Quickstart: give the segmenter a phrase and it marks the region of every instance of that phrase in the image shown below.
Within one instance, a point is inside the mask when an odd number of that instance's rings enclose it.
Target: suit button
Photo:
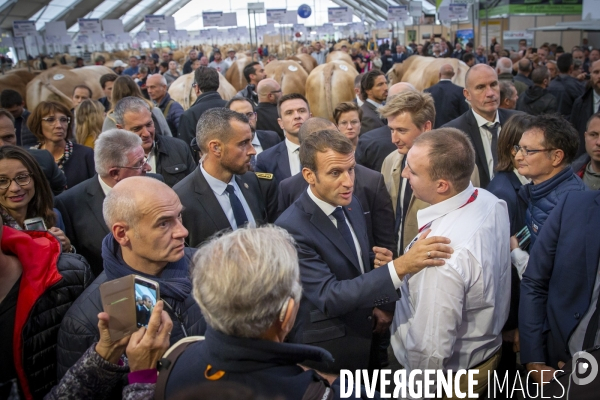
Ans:
[[[368,320],[372,320],[372,316],[368,316],[367,318]]]
[[[575,319],[579,319],[580,318],[580,314],[579,313],[575,313],[574,315]]]

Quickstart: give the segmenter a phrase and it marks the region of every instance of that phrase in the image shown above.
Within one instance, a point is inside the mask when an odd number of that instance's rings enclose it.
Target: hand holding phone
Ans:
[[[530,232],[527,226],[525,226],[515,235],[517,240],[518,240],[519,246],[522,250],[526,250],[528,247],[530,242],[531,236]]]
[[[126,336],[118,340],[114,341],[111,338],[109,327],[109,315],[105,312],[98,313],[98,326],[100,337],[95,349],[98,354],[105,360],[113,364],[117,364],[121,356],[125,351],[130,339],[130,336]]]

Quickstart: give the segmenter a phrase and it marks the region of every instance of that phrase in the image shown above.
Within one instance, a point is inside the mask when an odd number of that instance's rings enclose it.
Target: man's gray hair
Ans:
[[[156,76],[160,77],[159,78],[159,80],[162,85],[167,86],[167,81],[165,77],[162,74],[158,73],[157,74],[153,74],[148,76],[148,78]]]
[[[100,134],[95,143],[94,154],[95,169],[99,176],[103,177],[107,177],[111,168],[118,166],[125,166],[128,162],[128,153],[142,145],[142,141],[140,137],[133,133],[122,129],[111,129]]]
[[[196,130],[196,135],[197,143],[204,155],[208,152],[208,143],[212,140],[217,139],[226,144],[234,134],[231,128],[231,121],[234,120],[248,124],[249,124],[248,118],[244,115],[226,108],[221,108],[220,107],[210,109],[204,112],[197,123]]]
[[[209,326],[227,335],[251,338],[259,338],[280,317],[281,311],[289,298],[293,298],[297,305],[301,297],[298,258],[294,240],[288,232],[281,228],[272,225],[258,228],[242,228],[222,236],[213,238],[199,249],[194,258],[192,275],[194,296]]]
[[[497,61],[497,65],[496,67],[498,74],[507,73],[512,73],[512,69],[513,65],[512,61],[508,58],[506,57],[502,57]]]
[[[122,126],[124,125],[124,113],[131,112],[138,113],[145,109],[151,112],[151,108],[147,102],[139,97],[130,96],[122,99],[115,104],[114,110],[112,116],[116,123]]]

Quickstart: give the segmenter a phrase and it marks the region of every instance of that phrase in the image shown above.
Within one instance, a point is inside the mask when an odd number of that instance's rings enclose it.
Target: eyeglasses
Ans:
[[[535,154],[540,152],[556,150],[554,148],[544,149],[526,149],[518,145],[514,145],[513,150],[514,148],[515,155],[519,152],[520,152],[526,157],[529,155]]]
[[[140,165],[132,167],[126,166],[117,166],[114,168],[119,168],[137,170],[142,170],[148,162],[148,158],[146,157],[144,157],[139,163]]]
[[[66,117],[57,118],[52,116],[50,117],[46,117],[41,119],[51,125],[54,124],[57,120],[61,123],[59,124],[69,124],[72,118]]]
[[[252,120],[256,118],[256,112],[251,112],[243,114],[250,120]]]
[[[4,190],[5,189],[9,188],[13,180],[18,185],[22,187],[28,185],[31,181],[31,174],[21,174],[23,175],[19,175],[12,179],[5,177],[0,177],[0,189]]]
[[[347,125],[357,126],[361,123],[360,122],[359,120],[354,120],[350,121],[341,121],[337,124],[340,126],[349,126]]]

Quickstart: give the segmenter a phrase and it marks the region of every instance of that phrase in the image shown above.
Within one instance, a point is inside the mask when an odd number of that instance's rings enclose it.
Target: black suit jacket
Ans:
[[[352,257],[350,248],[333,223],[308,195],[305,191],[277,220],[275,224],[287,230],[295,239],[298,251],[303,294],[295,325],[288,338],[292,343],[304,343],[319,346],[330,352],[335,359],[335,363],[311,363],[306,365],[324,372],[334,373],[343,368],[352,370],[368,368],[372,335],[372,311],[374,307],[387,308],[400,297],[394,287],[387,267],[373,269],[374,254],[370,252],[362,207],[356,197],[344,211],[359,241],[365,273],[361,273],[358,261]]]
[[[277,120],[279,118],[277,110],[277,105],[275,104],[263,102],[264,103],[259,103],[256,108],[257,118],[256,130],[265,130],[272,131],[276,132],[281,140],[285,139],[284,133]]]
[[[184,208],[182,212],[183,224],[189,232],[186,242],[190,247],[198,247],[215,233],[232,228],[213,191],[204,177],[199,166],[195,171],[177,184],[173,188],[178,195]],[[242,192],[256,222],[257,226],[265,224],[274,220],[277,206],[277,189],[272,180],[258,178],[255,173],[249,172],[243,175],[236,175],[235,179]]]
[[[61,172],[51,154],[47,150],[27,149],[28,152],[36,159],[48,181],[54,195],[58,195],[64,191],[67,184],[67,180],[64,173]]]
[[[274,177],[275,183],[277,185],[283,180],[292,176],[289,161],[286,143],[283,141],[258,155],[256,159],[256,165],[255,170],[259,172],[273,173]]]
[[[374,246],[387,248],[394,253],[396,253],[394,225],[394,214],[390,196],[386,188],[382,174],[360,165],[356,165],[354,194],[359,201],[361,205],[365,219],[370,249]],[[278,215],[282,214],[291,205],[307,190],[308,184],[301,173],[284,180],[279,184],[278,197]]]
[[[67,180],[67,189],[71,188],[84,181],[94,176],[95,174],[94,151],[90,148],[79,144],[73,143],[73,151],[68,161],[63,165],[63,171]]]
[[[382,167],[383,162],[388,155],[397,149],[396,145],[392,142],[391,135],[391,131],[388,126],[384,126],[360,135],[357,147],[355,153],[356,162],[359,164],[376,171],[380,172]]]
[[[157,157],[156,162],[156,172],[162,175],[166,184],[171,187],[194,171],[196,164],[193,157],[190,146],[180,139],[157,135],[155,138],[156,153]]]
[[[264,130],[256,130],[256,134],[261,144],[263,151],[275,146],[276,145],[281,142],[281,140],[276,132],[272,131]]]
[[[434,127],[436,129],[458,117],[468,111],[469,107],[465,99],[463,92],[463,88],[455,84],[448,80],[444,80],[423,91],[429,93],[430,93],[434,99],[436,115]]]
[[[472,110],[469,110],[459,117],[447,123],[442,127],[453,127],[461,130],[469,136],[475,149],[476,157],[476,164],[479,171],[480,183],[480,187],[486,189],[490,181],[490,173],[481,136],[480,130]],[[504,109],[498,109],[499,119],[501,126],[514,114],[522,114],[521,112]]]
[[[178,129],[177,137],[183,140],[188,146],[192,140],[196,135],[196,125],[201,116],[206,110],[217,107],[224,107],[226,103],[217,92],[207,92],[201,94],[190,108],[183,113],[181,117]]]
[[[376,107],[366,100],[361,107],[363,113],[361,121],[361,129],[360,134],[362,135],[364,133],[375,129],[387,125],[386,121],[381,119],[379,115],[376,111]]]

